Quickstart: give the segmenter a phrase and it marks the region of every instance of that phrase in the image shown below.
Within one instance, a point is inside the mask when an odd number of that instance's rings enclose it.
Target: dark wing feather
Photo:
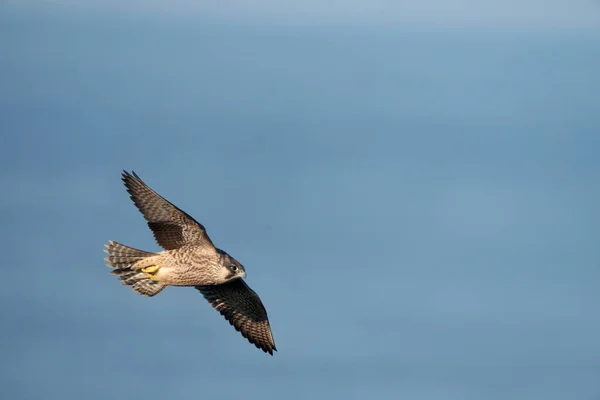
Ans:
[[[267,353],[273,355],[273,351],[277,351],[268,319],[266,310],[257,294],[240,278],[236,278],[224,284],[219,285],[197,286],[195,288],[200,291],[213,307],[223,315],[237,331],[241,333],[243,337],[260,349]]]
[[[149,187],[132,170],[132,174],[123,171],[122,178],[129,194],[134,203],[147,221],[149,227],[152,231],[157,242],[160,246],[166,250],[178,249],[184,245],[193,245],[203,247],[214,250],[214,246],[207,234],[205,228],[186,213],[165,199]]]

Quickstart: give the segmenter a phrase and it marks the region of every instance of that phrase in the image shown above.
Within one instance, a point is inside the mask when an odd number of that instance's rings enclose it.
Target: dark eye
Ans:
[[[231,264],[230,269],[232,272],[236,272],[238,269],[238,267],[234,265],[232,265]]]

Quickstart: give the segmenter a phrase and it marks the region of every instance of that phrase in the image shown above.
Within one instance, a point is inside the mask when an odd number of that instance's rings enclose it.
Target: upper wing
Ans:
[[[204,227],[190,216],[162,197],[148,186],[132,171],[131,175],[127,171],[123,171],[122,178],[131,198],[136,206],[148,222],[148,226],[153,232],[155,238],[159,245],[166,250],[170,250],[178,248],[184,245],[196,245],[214,250],[214,245],[208,236]]]
[[[272,334],[266,310],[257,294],[240,278],[236,278],[224,284],[219,285],[201,286],[194,287],[200,291],[213,307],[223,315],[237,331],[240,331],[243,337],[263,351],[273,355],[273,351],[277,351]]]

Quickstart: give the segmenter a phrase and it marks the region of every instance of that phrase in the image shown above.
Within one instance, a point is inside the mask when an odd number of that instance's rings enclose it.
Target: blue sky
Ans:
[[[4,287],[0,295],[0,397],[15,399],[58,398],[65,399],[230,397],[303,399],[309,396],[390,399],[591,399],[600,396],[599,283],[600,202],[599,30],[572,22],[593,15],[593,3],[578,2],[563,16],[564,3],[549,2],[547,9],[556,23],[543,25],[530,14],[536,2],[523,2],[522,20],[532,22],[533,29],[481,12],[499,23],[488,26],[460,22],[468,11],[444,18],[453,28],[413,18],[409,27],[391,28],[348,16],[345,24],[327,24],[310,13],[326,16],[329,8],[304,6],[305,18],[289,24],[267,17],[277,10],[244,17],[236,8],[206,14],[182,1],[173,6],[189,14],[152,12],[157,3],[132,2],[112,8],[94,3],[76,9],[65,1],[5,3],[0,10],[0,132],[0,175],[4,189],[0,229],[4,242]],[[102,248],[110,238],[151,252],[159,250],[120,182],[121,169],[134,169],[155,189],[203,223],[216,244],[245,264],[249,285],[259,293],[268,310],[279,352],[270,358],[247,343],[192,289],[170,288],[151,300],[136,295],[107,273]]]
[[[281,2],[273,0],[258,0],[254,1],[232,0],[225,4],[215,0],[199,1],[187,0],[175,0],[167,2],[156,0],[89,0],[82,2],[71,0],[10,0],[7,4],[17,4],[22,7],[59,9],[97,12],[102,11],[142,15],[153,15],[162,18],[178,17],[234,20],[238,22],[258,21],[263,24],[299,24],[303,25],[320,24],[383,25],[410,24],[428,25],[518,27],[528,29],[599,29],[600,5],[592,0],[504,0],[456,0],[452,2],[441,0],[403,1],[375,0],[368,1],[360,0],[328,1],[310,0],[291,2]]]

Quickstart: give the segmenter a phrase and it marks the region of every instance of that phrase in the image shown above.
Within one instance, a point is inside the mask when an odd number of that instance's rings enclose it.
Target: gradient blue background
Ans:
[[[354,399],[600,399],[600,156],[600,30],[588,24],[520,24],[518,19],[470,24],[456,18],[381,24],[349,18],[329,25],[326,18],[287,20],[214,14],[139,12],[30,1],[0,5],[0,80],[2,287],[0,294],[0,397],[4,399],[117,399],[230,398],[267,399],[343,398]],[[155,189],[203,223],[215,243],[246,265],[249,284],[259,293],[268,310],[279,352],[271,358],[247,343],[192,289],[169,288],[156,298],[146,299],[121,286],[104,265],[103,245],[110,239],[148,250],[159,250],[120,182],[121,169],[134,169]]]

